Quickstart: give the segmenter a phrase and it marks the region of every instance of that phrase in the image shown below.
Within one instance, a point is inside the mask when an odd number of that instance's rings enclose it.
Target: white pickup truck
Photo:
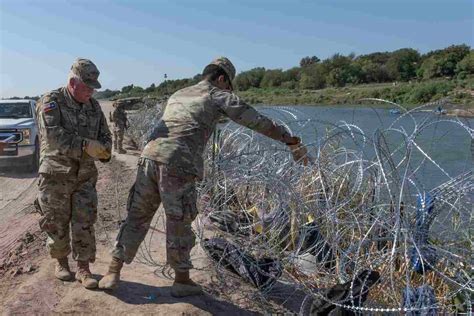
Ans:
[[[39,163],[40,145],[38,131],[38,127],[35,109],[37,103],[33,100],[21,99],[23,100],[0,100],[0,167],[11,167],[20,165],[26,167],[26,171],[34,172],[37,171]]]

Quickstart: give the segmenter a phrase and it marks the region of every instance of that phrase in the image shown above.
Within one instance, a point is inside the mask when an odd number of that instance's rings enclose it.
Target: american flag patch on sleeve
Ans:
[[[57,106],[56,102],[53,101],[53,102],[48,103],[43,105],[43,112],[47,112],[56,108],[57,108]]]

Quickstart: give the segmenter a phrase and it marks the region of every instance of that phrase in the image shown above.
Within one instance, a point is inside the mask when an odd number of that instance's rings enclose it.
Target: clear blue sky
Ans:
[[[172,79],[195,76],[214,56],[227,55],[241,72],[259,66],[285,69],[297,65],[302,57],[313,54],[323,59],[335,53],[347,54],[353,52],[358,55],[378,51],[390,51],[405,47],[417,48],[421,53],[463,43],[473,46],[473,0],[310,0],[306,1],[252,0],[211,1],[205,0],[174,1],[130,0],[126,1],[86,0],[0,0],[0,97],[39,95],[64,84],[71,64],[76,57],[91,58],[100,69],[103,88],[116,89],[131,83],[144,87],[161,82],[165,73]]]

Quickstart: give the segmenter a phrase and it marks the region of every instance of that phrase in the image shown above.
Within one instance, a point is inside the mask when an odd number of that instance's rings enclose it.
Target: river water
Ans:
[[[331,133],[338,131],[343,135],[341,143],[343,146],[360,152],[362,157],[369,160],[375,158],[374,140],[380,139],[376,135],[383,132],[385,145],[393,155],[395,163],[399,162],[407,153],[405,143],[407,138],[404,134],[409,135],[416,145],[411,145],[410,168],[415,169],[416,181],[428,190],[433,188],[455,176],[473,169],[473,150],[472,146],[474,119],[449,117],[428,112],[421,112],[404,115],[391,114],[388,109],[381,109],[359,106],[342,107],[308,106],[278,107],[259,107],[263,112],[276,119],[287,122],[294,133],[301,137],[305,143],[320,144],[326,137],[328,130],[335,129]],[[352,128],[352,140],[345,124],[352,124],[362,130],[364,137],[356,128]]]

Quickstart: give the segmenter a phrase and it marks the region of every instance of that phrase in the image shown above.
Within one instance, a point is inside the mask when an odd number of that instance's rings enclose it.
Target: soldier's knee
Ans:
[[[169,207],[165,207],[165,213],[167,218],[172,221],[181,222],[186,224],[190,224],[194,221],[197,216],[198,212],[195,203],[188,203],[184,200],[180,206]]]
[[[195,235],[192,229],[190,222],[186,222],[181,218],[170,216],[169,218],[168,215],[166,220],[167,236],[167,247],[170,249],[176,249],[180,250],[185,249],[191,249],[195,244]]]

